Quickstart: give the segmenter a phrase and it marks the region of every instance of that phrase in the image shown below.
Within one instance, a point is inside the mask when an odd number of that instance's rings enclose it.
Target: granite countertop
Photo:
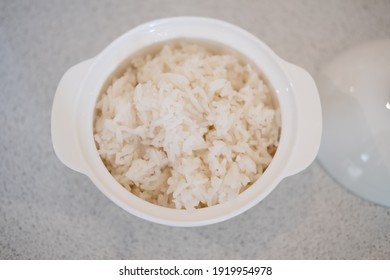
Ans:
[[[347,0],[316,1],[296,0],[292,1],[210,0],[184,1],[175,0],[161,1],[74,1],[18,0],[0,2],[0,125],[0,259],[390,259],[390,209],[373,204],[352,194],[334,181],[316,161],[304,171],[286,179],[263,201],[245,213],[223,223],[197,228],[176,228],[153,224],[128,214],[106,198],[87,177],[69,169],[58,160],[53,151],[50,132],[51,105],[58,82],[66,70],[73,65],[95,55],[116,37],[139,24],[157,18],[182,15],[191,15],[213,17],[233,23],[256,35],[283,58],[304,68],[314,75],[318,69],[338,53],[354,45],[377,38],[390,37],[390,1]]]

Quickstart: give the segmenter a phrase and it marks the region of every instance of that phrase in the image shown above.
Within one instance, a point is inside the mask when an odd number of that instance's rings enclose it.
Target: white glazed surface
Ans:
[[[228,23],[208,18],[179,17],[157,20],[140,25],[117,39],[101,52],[97,57],[79,64],[69,70],[61,81],[54,100],[52,118],[52,131],[54,148],[60,159],[71,168],[88,175],[104,194],[125,210],[140,217],[159,223],[177,226],[199,226],[222,221],[237,215],[255,205],[270,193],[283,178],[301,171],[313,161],[317,153],[321,134],[321,111],[317,89],[310,75],[302,69],[284,61],[277,56],[261,41],[247,32]],[[276,92],[281,111],[282,123],[280,144],[272,162],[263,175],[247,190],[236,199],[223,204],[192,211],[165,208],[148,203],[126,191],[108,172],[99,157],[93,139],[93,116],[96,100],[104,84],[108,78],[127,57],[143,48],[156,42],[184,37],[192,39],[211,40],[235,48],[259,66]],[[235,42],[240,42],[238,47]]]
[[[390,39],[382,39],[365,43],[350,49],[340,54],[323,68],[317,78],[323,107],[324,121],[324,133],[319,154],[319,158],[324,167],[329,171],[331,175],[348,189],[362,197],[383,205],[390,207],[390,57]]]

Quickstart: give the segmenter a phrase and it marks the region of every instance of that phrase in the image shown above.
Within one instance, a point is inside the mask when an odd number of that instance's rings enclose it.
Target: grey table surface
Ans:
[[[18,1],[0,0],[0,126],[0,259],[390,259],[390,209],[375,205],[350,193],[331,178],[316,161],[303,172],[285,179],[266,199],[250,210],[230,220],[210,226],[194,228],[176,228],[153,224],[128,214],[106,198],[87,177],[70,170],[59,161],[53,151],[50,132],[51,108],[56,87],[63,73],[74,64],[95,55],[115,38],[139,24],[156,18],[184,15],[208,16],[224,20],[248,30],[266,43],[281,57],[306,69],[314,75],[322,65],[343,50],[366,41],[390,36],[390,1],[345,0],[313,1],[304,0],[284,1],[227,0],[157,1],[68,1],[52,0]]]

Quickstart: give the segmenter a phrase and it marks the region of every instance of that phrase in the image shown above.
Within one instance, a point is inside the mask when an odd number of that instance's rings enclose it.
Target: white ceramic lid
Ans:
[[[364,198],[382,205],[390,206],[390,39],[382,39],[373,41],[353,48],[341,54],[323,68],[317,77],[317,82],[323,110],[323,135],[318,158],[326,170],[340,183],[354,193]]]

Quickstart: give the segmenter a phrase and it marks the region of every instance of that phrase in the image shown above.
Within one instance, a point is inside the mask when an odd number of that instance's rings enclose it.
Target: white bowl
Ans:
[[[313,161],[318,151],[322,130],[321,110],[317,88],[311,76],[304,70],[281,59],[267,46],[257,38],[244,30],[228,23],[213,19],[192,17],[178,17],[156,20],[136,27],[114,41],[95,57],[80,63],[71,68],[65,73],[58,86],[53,103],[51,125],[53,146],[58,157],[67,166],[88,176],[105,195],[125,210],[141,218],[166,225],[179,226],[197,226],[215,223],[234,217],[255,205],[267,196],[283,178],[301,171]],[[243,54],[260,68],[274,89],[280,106],[282,123],[279,147],[271,163],[262,176],[248,189],[233,200],[219,205],[190,211],[166,208],[152,204],[141,199],[124,189],[110,174],[99,157],[93,136],[93,123],[95,104],[103,86],[109,77],[130,55],[151,44],[177,38],[183,38],[213,41],[228,46]]]

